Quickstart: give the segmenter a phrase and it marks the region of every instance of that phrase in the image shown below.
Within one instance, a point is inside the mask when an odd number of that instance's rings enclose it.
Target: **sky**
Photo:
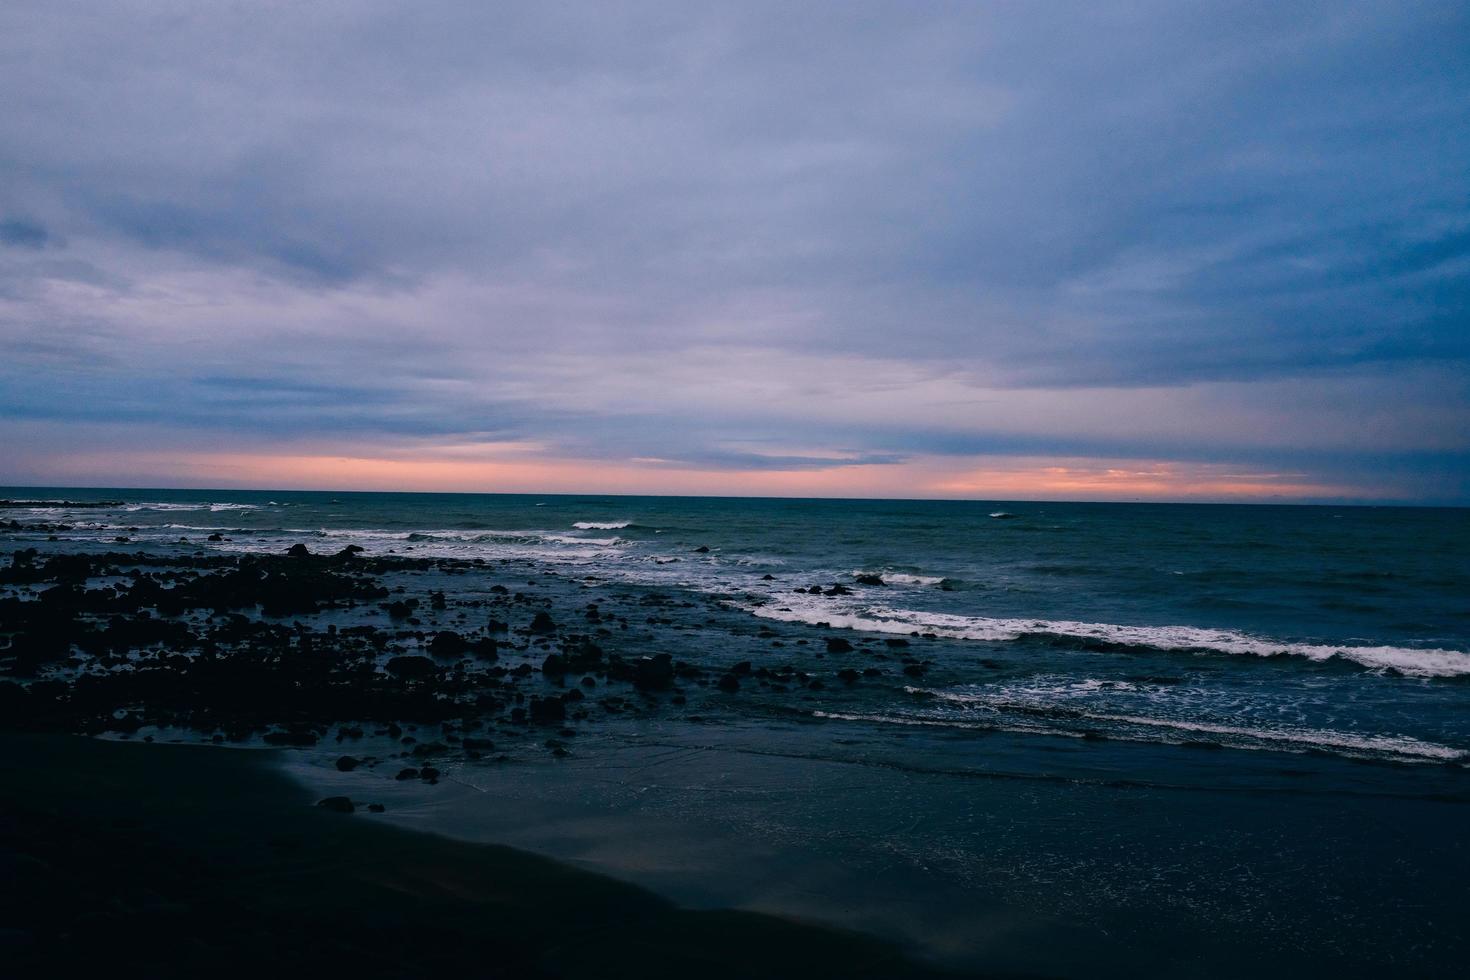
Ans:
[[[0,484],[42,486],[148,486],[1073,499],[1337,501],[1470,504],[1470,7],[1462,2],[1258,3],[801,3],[171,2],[11,0],[0,6]]]

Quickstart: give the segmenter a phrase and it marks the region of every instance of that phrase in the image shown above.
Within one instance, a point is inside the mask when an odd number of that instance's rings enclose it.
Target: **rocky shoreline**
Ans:
[[[743,690],[760,693],[768,710],[863,683],[898,684],[929,669],[900,638],[850,640],[798,627],[783,635],[763,624],[731,634],[717,657],[705,657],[665,612],[676,605],[686,621],[692,602],[676,593],[604,587],[526,568],[473,561],[365,555],[355,546],[321,556],[298,544],[278,555],[139,551],[13,552],[0,577],[0,713],[17,730],[132,736],[166,730],[216,742],[295,746],[343,743],[346,766],[384,761],[351,749],[362,738],[397,741],[403,774],[434,779],[434,760],[503,760],[506,739],[564,755],[584,722],[671,712],[700,721],[699,708],[727,711]]]

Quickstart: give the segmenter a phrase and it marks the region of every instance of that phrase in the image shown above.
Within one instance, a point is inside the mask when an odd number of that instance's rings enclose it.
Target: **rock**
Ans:
[[[367,808],[369,812],[376,813],[381,813],[385,812],[385,806],[380,803],[370,803]]]
[[[887,647],[894,648],[905,648],[910,645],[908,640],[901,638],[885,638],[884,643]]]
[[[559,723],[566,720],[565,702],[558,698],[533,698],[528,703],[528,716],[531,724],[546,724]]]
[[[831,637],[826,639],[826,651],[829,653],[844,653],[851,652],[855,649],[852,644],[844,638],[838,637]]]
[[[857,681],[861,675],[856,669],[848,668],[838,672],[838,677],[846,683],[851,684]]]
[[[405,781],[418,778],[421,772],[416,768],[408,767],[401,770],[396,774],[395,779],[399,781]]]
[[[764,574],[761,579],[763,581],[775,581],[775,577],[770,574]]]
[[[318,802],[317,806],[324,809],[334,812],[343,813],[353,813],[355,808],[350,798],[343,796],[336,796],[323,799]]]
[[[728,674],[720,678],[717,684],[718,689],[726,693],[736,693],[740,688],[740,681],[734,674]]]
[[[291,546],[286,553],[288,557],[299,558],[310,557],[311,553],[304,544],[298,543]]]
[[[546,612],[542,611],[536,613],[529,627],[530,632],[538,634],[550,634],[555,632],[556,627],[554,622]]]
[[[209,534],[206,541],[213,542],[221,542],[224,540],[222,535],[217,532]]]
[[[457,659],[465,654],[469,649],[469,645],[462,636],[455,632],[446,630],[436,633],[429,645],[430,654],[435,658],[444,659]]]
[[[730,668],[730,673],[736,675],[749,675],[753,669],[753,665],[751,661],[741,661]]]
[[[927,669],[921,664],[909,664],[904,666],[902,672],[907,676],[915,678],[922,677]]]
[[[419,777],[424,781],[433,783],[436,782],[441,774],[439,770],[431,766],[425,766],[419,772]]]
[[[879,574],[860,574],[854,577],[856,582],[863,585],[876,586],[885,586],[886,583]]]
[[[640,690],[654,691],[667,689],[672,685],[674,673],[671,655],[659,654],[653,657],[643,657],[635,664],[634,686]]]
[[[851,590],[838,582],[821,594],[828,596],[847,596],[853,594]]]
[[[709,547],[702,545],[693,549],[693,553],[705,554],[710,552]]]
[[[432,676],[436,672],[436,668],[432,660],[426,656],[395,656],[387,662],[386,669],[389,673],[401,678],[414,679]]]
[[[552,653],[547,656],[542,663],[541,670],[543,674],[549,677],[560,677],[567,673],[567,662],[560,654]]]
[[[336,761],[336,767],[339,771],[348,772],[355,770],[362,762],[354,757],[344,755]]]

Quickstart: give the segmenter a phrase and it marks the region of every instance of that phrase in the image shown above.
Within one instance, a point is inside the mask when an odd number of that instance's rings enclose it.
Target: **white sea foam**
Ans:
[[[171,502],[141,502],[123,505],[120,509],[125,512],[182,512],[207,510],[211,512],[256,510],[261,509],[260,505],[239,503]]]
[[[854,578],[861,575],[875,574],[880,576],[885,584],[892,585],[924,587],[937,586],[945,580],[943,576],[930,576],[888,571],[872,572],[857,568],[850,573]]]
[[[1288,655],[1319,662],[1340,658],[1377,671],[1392,669],[1409,676],[1450,677],[1470,675],[1470,651],[1389,646],[1288,642],[1233,631],[1186,626],[1138,626],[1068,621],[973,617],[872,606],[855,608],[797,594],[781,596],[771,603],[743,607],[758,616],[781,621],[828,625],[832,627],[891,634],[930,633],[951,638],[995,642],[1013,641],[1026,636],[1050,635],[1118,645],[1168,651],[1204,652],[1265,657]]]
[[[582,521],[573,523],[574,529],[587,530],[614,530],[626,528],[631,525],[632,521],[608,522],[602,522]]]
[[[1067,717],[1086,722],[1100,722],[1125,729],[1137,726],[1147,731],[1131,733],[1110,727],[1108,734],[1114,737],[1139,737],[1151,741],[1150,731],[1163,741],[1191,741],[1202,735],[1231,747],[1296,751],[1313,749],[1362,757],[1389,757],[1409,761],[1457,762],[1470,758],[1465,750],[1398,734],[1370,734],[1268,723],[1232,723],[1123,711],[1097,710],[1096,699],[1119,691],[1128,696],[1140,688],[1125,682],[1105,682],[1091,679],[1059,678],[1048,684],[1034,679],[1021,685],[940,690],[907,687],[906,692],[930,696],[942,702],[1002,715],[1008,711],[1064,711]],[[1155,698],[1152,703],[1167,709],[1169,699]],[[1089,699],[1079,705],[1078,696]],[[1186,709],[1198,710],[1192,702]]]

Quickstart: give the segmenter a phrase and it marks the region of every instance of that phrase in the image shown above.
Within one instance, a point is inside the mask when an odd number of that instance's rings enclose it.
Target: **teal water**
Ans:
[[[231,537],[212,548],[278,551],[299,540],[319,549],[354,542],[376,553],[510,560],[628,583],[680,588],[715,596],[756,621],[817,624],[896,637],[926,635],[957,641],[943,648],[950,662],[1000,658],[1025,670],[1000,684],[977,666],[973,682],[930,691],[921,684],[898,704],[877,706],[900,720],[948,721],[1160,741],[1203,741],[1250,749],[1307,750],[1404,761],[1460,762],[1470,748],[1470,512],[1464,509],[609,497],[441,494],[16,489],[5,495],[123,501],[117,508],[39,509],[18,514],[72,524],[75,539],[108,541],[121,530],[141,544],[217,532]],[[852,594],[829,596],[795,590],[838,583]],[[858,575],[877,575],[885,584],[862,584]]]

